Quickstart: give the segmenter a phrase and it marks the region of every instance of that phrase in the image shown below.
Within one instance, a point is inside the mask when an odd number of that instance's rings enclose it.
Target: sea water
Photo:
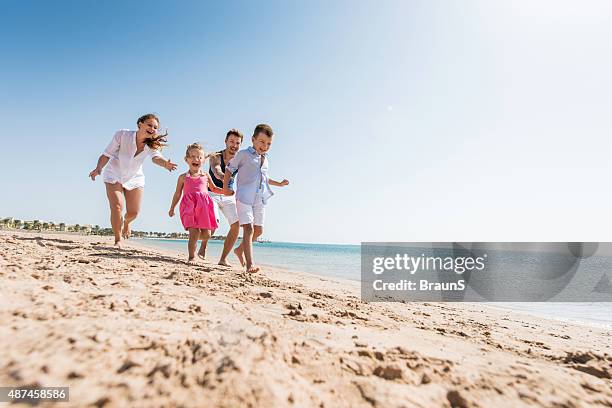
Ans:
[[[269,243],[254,243],[254,253],[257,264],[281,269],[305,272],[331,278],[338,278],[356,281],[360,281],[361,267],[361,245],[303,244],[299,243],[269,242]],[[524,312],[532,315],[561,320],[588,324],[612,329],[612,303],[573,302],[495,302],[489,304],[496,307]],[[145,239],[141,241],[149,246],[172,250],[185,255],[187,248],[187,240],[171,239]],[[211,240],[208,245],[207,258],[212,261],[218,259],[223,249],[223,241]],[[227,260],[233,264],[239,263],[232,252]]]

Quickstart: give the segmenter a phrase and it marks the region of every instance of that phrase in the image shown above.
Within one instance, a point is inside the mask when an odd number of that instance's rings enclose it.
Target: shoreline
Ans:
[[[510,306],[500,305],[498,303],[506,304],[511,302],[483,302],[478,304],[498,310],[512,311],[520,315],[523,314],[531,317],[535,317],[565,323],[571,323],[581,325],[588,327],[594,327],[608,330],[612,329],[612,323],[595,321],[586,319],[572,318],[565,318],[549,313],[532,310],[526,310],[522,308],[514,308]],[[327,278],[331,280],[335,280],[356,283],[359,291],[360,285],[360,280],[356,279],[345,279],[338,277],[310,272],[271,264],[259,263],[264,268],[283,271],[288,273],[305,274],[314,277],[320,277]],[[152,239],[157,240],[158,238],[139,238],[130,242],[136,245],[175,254],[171,249],[152,245],[147,245],[147,240]],[[470,302],[447,302],[456,304],[465,303],[472,303]],[[551,302],[548,304],[558,304],[563,302]],[[237,263],[236,259],[232,256],[232,262]],[[585,302],[577,302],[578,305]],[[166,240],[164,237],[158,239]],[[360,296],[359,292],[356,296]]]
[[[70,405],[123,406],[165,406],[371,407],[594,406],[612,406],[612,333],[608,330],[531,316],[470,303],[363,303],[359,297],[359,286],[354,282],[268,268],[250,277],[237,270],[203,262],[189,267],[176,253],[127,242],[125,250],[117,251],[102,237],[0,232],[0,319],[0,347],[7,351],[0,356],[0,385],[70,386]]]
[[[489,307],[500,310],[510,311],[519,315],[526,315],[532,317],[549,320],[557,322],[596,328],[604,330],[612,330],[612,324],[593,319],[566,318],[558,316],[552,316],[552,312],[550,313],[527,310],[519,308],[514,308],[510,306],[498,305],[495,303],[513,303],[511,302],[491,302],[489,303],[483,303],[483,305]],[[550,302],[550,304],[558,304],[563,302]],[[581,302],[577,302],[573,304],[581,304]],[[519,301],[514,303],[520,303]]]

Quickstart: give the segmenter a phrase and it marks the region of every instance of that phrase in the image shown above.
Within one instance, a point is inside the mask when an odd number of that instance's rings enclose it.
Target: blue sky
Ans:
[[[221,148],[226,130],[236,126],[248,136],[257,122],[271,123],[277,135],[270,153],[270,175],[291,180],[291,186],[279,190],[268,206],[264,236],[278,241],[356,243],[363,241],[534,241],[610,241],[612,197],[608,181],[611,173],[612,44],[612,4],[606,1],[406,1],[362,1],[226,2],[172,1],[4,1],[0,34],[0,109],[5,156],[0,163],[2,192],[0,216],[108,225],[107,203],[102,180],[92,182],[86,177],[117,128],[133,128],[138,115],[155,111],[170,130],[170,147],[164,152],[184,170],[184,146],[197,140],[210,150]],[[134,229],[179,231],[180,221],[166,216],[178,174],[171,174],[147,162],[144,207]]]

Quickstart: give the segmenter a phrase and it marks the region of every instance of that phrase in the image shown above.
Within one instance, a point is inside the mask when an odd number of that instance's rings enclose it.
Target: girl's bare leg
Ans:
[[[143,188],[142,187],[131,190],[125,190],[124,192],[126,203],[126,213],[123,226],[122,234],[123,238],[128,239],[131,234],[130,223],[136,219],[140,211],[142,198],[143,194]]]
[[[211,230],[204,229],[200,229],[200,238],[202,241],[200,249],[198,253],[198,255],[201,259],[205,260],[206,254],[207,243],[211,236]]]
[[[109,201],[111,226],[114,234],[116,247],[121,248],[121,229],[123,221],[122,212],[123,214],[124,201],[123,188],[120,183],[109,184],[111,183],[105,183],[107,197]]]
[[[197,243],[200,235],[200,230],[196,228],[189,228],[189,232],[188,253],[188,262],[192,262],[195,258],[195,252],[197,247]]]

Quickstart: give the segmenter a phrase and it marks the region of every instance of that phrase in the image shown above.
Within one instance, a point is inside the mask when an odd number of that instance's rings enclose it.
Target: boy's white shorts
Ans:
[[[239,223],[241,225],[249,224],[253,224],[259,226],[264,226],[265,210],[265,205],[262,200],[260,195],[258,194],[255,199],[254,203],[251,205],[242,203],[238,200],[236,200]]]
[[[210,192],[210,196],[214,203],[215,214],[218,224],[220,221],[220,213],[222,213],[226,219],[229,225],[231,225],[238,221],[238,217],[236,201],[234,196],[228,196],[211,193]]]

